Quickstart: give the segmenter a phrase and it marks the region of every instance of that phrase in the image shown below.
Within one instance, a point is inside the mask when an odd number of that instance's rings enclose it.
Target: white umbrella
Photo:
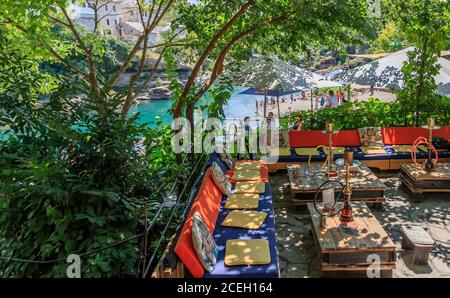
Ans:
[[[282,94],[287,94],[307,90],[311,90],[311,105],[313,109],[312,96],[312,90],[318,88],[337,87],[341,87],[342,84],[328,80],[324,77],[302,68],[292,65],[277,58],[259,57],[245,64],[238,73],[234,75],[234,81],[235,85],[252,88],[259,90],[264,90],[265,98],[270,91]],[[279,109],[279,102],[277,99]],[[265,105],[266,107],[266,98]]]
[[[413,46],[400,51],[399,51],[375,61],[343,72],[332,76],[334,80],[362,85],[368,85],[380,87],[386,87],[394,89],[399,89],[403,87],[403,74],[401,70],[405,62],[408,61],[408,52],[414,50]],[[450,61],[443,58],[438,58],[438,62],[441,66],[440,73],[434,77],[438,85],[438,94],[445,96],[450,96]]]

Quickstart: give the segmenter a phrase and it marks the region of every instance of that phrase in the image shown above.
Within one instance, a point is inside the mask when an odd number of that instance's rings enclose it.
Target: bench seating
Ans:
[[[221,227],[220,225],[230,211],[223,208],[227,197],[223,198],[213,236],[216,241],[219,251],[219,255],[218,262],[211,273],[206,272],[204,277],[211,278],[275,278],[279,277],[277,249],[275,233],[274,211],[272,205],[272,197],[269,183],[266,183],[265,193],[261,195],[257,211],[269,213],[261,228],[257,230],[251,230],[236,228],[231,228]],[[271,261],[269,265],[249,266],[224,266],[225,250],[225,244],[228,239],[264,239],[269,241]]]
[[[428,130],[418,127],[396,127],[392,128],[382,128],[381,131],[386,154],[366,154],[360,149],[361,145],[358,130],[348,130],[340,131],[332,136],[333,147],[344,147],[348,150],[353,150],[355,159],[361,161],[370,167],[382,170],[398,170],[401,163],[412,163],[411,154],[403,152],[396,152],[392,145],[412,145],[418,137],[428,137]],[[328,136],[320,131],[291,131],[289,134],[291,149],[291,156],[279,156],[275,162],[273,158],[269,158],[268,166],[270,171],[275,171],[285,169],[288,164],[297,163],[307,163],[309,156],[303,155],[296,155],[295,148],[308,148],[328,145]],[[433,132],[434,136],[443,138],[450,141],[450,126],[445,126]],[[439,160],[443,162],[450,162],[450,150],[438,151]],[[325,162],[326,156],[322,149],[319,149],[320,156],[313,156],[310,162]],[[420,152],[415,156],[419,159],[427,159],[427,152]],[[342,154],[334,154],[334,160],[344,157]]]
[[[274,213],[272,205],[272,197],[269,183],[268,182],[268,171],[266,166],[262,165],[261,169],[262,173],[267,173],[267,181],[265,184],[265,193],[260,195],[259,207],[255,211],[262,211],[268,214],[261,228],[257,230],[253,230],[225,227],[221,227],[221,223],[229,213],[224,207],[227,197],[223,195],[214,183],[209,166],[214,162],[218,163],[221,169],[226,173],[228,169],[225,164],[216,153],[212,153],[207,162],[207,170],[195,199],[183,225],[180,233],[178,239],[174,239],[174,253],[170,256],[176,258],[176,265],[172,266],[174,268],[162,268],[158,265],[153,276],[156,277],[166,277],[227,278],[247,278],[251,277],[268,278],[274,278],[279,277],[278,258],[276,243]],[[224,261],[226,241],[232,239],[264,239],[269,241],[271,261],[269,265],[247,266],[225,266]],[[199,212],[216,241],[219,252],[219,256],[218,261],[212,272],[206,272],[199,261],[195,252],[192,242],[192,235],[191,231],[192,223],[192,217],[195,212]],[[161,272],[172,272],[169,274],[161,274]],[[165,264],[161,260],[159,264]],[[170,251],[169,247],[166,251]],[[163,257],[167,257],[166,253]],[[180,266],[183,267],[180,271]]]

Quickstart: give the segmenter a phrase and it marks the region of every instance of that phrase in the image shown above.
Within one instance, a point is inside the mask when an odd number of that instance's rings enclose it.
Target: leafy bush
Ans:
[[[0,140],[0,256],[33,260],[59,260],[58,262],[42,263],[21,262],[16,260],[0,259],[0,275],[5,277],[18,276],[65,276],[67,265],[65,258],[70,254],[82,254],[81,273],[83,277],[124,276],[135,275],[140,254],[138,237],[143,231],[144,206],[149,206],[149,219],[171,187],[176,175],[190,172],[185,163],[176,163],[170,147],[170,131],[169,127],[146,128],[145,124],[137,125],[136,120],[139,115],[129,118],[121,116],[118,107],[122,99],[120,95],[110,96],[105,100],[90,93],[88,86],[70,77],[61,77],[58,89],[53,89],[48,102],[37,103],[40,96],[40,88],[48,78],[37,71],[37,62],[8,47],[6,42],[0,42],[0,103],[0,126],[9,136]],[[136,149],[145,137],[146,154]],[[161,225],[165,224],[167,216],[164,212],[158,221]]]
[[[383,127],[408,126],[414,125],[414,113],[410,112],[405,112],[403,106],[398,103],[383,103],[377,99],[369,99],[368,102],[347,103],[336,108],[332,109],[324,109],[317,111],[312,111],[302,112],[304,120],[304,130],[321,130],[325,128],[327,122],[333,122],[337,130],[354,130],[363,127],[376,126]],[[450,102],[447,98],[439,97],[435,103],[436,108],[431,111],[424,111],[421,115],[421,125],[425,125],[427,117],[435,117],[440,125],[448,125],[450,122]],[[285,117],[280,123],[284,127],[288,127],[289,119]],[[295,121],[299,113],[292,113],[292,121]]]

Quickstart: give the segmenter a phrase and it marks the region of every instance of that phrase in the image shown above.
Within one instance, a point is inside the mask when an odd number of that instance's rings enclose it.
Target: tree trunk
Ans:
[[[419,109],[420,99],[423,97],[424,93],[423,87],[424,77],[424,71],[425,67],[428,48],[428,35],[427,37],[425,32],[424,34],[424,38],[422,48],[422,52],[420,56],[420,64],[419,77],[417,85],[416,94],[415,122],[415,126],[418,127],[419,125],[419,120],[420,116],[419,113]]]

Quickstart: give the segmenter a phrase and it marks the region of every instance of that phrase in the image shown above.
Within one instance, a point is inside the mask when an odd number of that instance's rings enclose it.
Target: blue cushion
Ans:
[[[439,159],[440,158],[450,158],[450,150],[446,150],[448,151],[438,152]]]
[[[383,148],[387,151],[387,154],[366,154],[358,147],[349,147],[350,149],[354,151],[354,159],[359,160],[389,160],[390,156],[390,152],[387,147]]]
[[[269,183],[266,183],[265,193],[260,196],[259,206],[257,211],[262,211],[268,214],[261,228],[257,230],[252,230],[236,228],[222,227],[221,224],[230,211],[224,208],[226,197],[223,198],[220,209],[213,236],[217,244],[219,252],[218,262],[214,267],[213,272],[206,272],[204,278],[275,278],[279,277],[278,260],[277,246],[275,232],[275,225],[273,208],[272,203],[272,197]],[[266,265],[244,266],[226,266],[224,263],[226,241],[233,239],[265,239],[269,241],[271,263]]]
[[[385,146],[385,148],[389,153],[390,151],[390,159],[394,160],[398,160],[402,159],[411,160],[411,153],[409,152],[395,152],[395,150],[391,147],[393,146]],[[427,158],[427,153],[422,151],[420,151],[416,154],[416,158],[418,159],[422,159]]]
[[[276,162],[308,162],[309,156],[307,155],[299,155],[295,152],[295,148],[291,148],[291,155],[289,156],[282,156],[278,157],[278,161]],[[312,162],[321,162],[325,161],[326,157],[324,153],[320,151],[319,150],[320,156],[312,156],[311,161]],[[273,159],[273,158],[274,157],[270,158]]]

